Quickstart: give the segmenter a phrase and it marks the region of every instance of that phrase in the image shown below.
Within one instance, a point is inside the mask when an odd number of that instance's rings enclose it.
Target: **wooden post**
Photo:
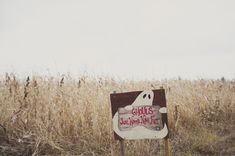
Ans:
[[[121,156],[125,156],[124,145],[124,140],[122,139],[118,141],[120,142],[120,148]]]
[[[170,156],[169,142],[169,139],[167,138],[164,139],[165,145],[165,154],[166,156]]]

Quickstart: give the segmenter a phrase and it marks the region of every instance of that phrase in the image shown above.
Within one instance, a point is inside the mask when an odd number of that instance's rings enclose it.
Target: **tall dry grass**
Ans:
[[[110,102],[109,95],[113,90],[120,92],[138,90],[165,88],[166,92],[168,109],[168,117],[170,129],[170,136],[171,150],[174,155],[230,155],[235,154],[235,81],[217,80],[197,80],[193,81],[183,80],[139,81],[118,81],[111,78],[94,78],[84,76],[76,79],[69,76],[53,77],[42,77],[36,76],[23,79],[18,79],[12,74],[7,74],[0,82],[0,155],[79,155],[83,156],[88,155],[119,155],[119,144],[113,138]],[[149,155],[164,155],[164,145],[161,140],[140,140],[136,141],[125,141],[126,155],[146,156]]]

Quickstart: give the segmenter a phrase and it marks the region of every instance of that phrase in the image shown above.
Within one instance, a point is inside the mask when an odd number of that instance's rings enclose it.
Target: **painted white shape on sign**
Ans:
[[[162,113],[167,113],[167,108],[165,107],[163,107],[159,109],[159,112]]]

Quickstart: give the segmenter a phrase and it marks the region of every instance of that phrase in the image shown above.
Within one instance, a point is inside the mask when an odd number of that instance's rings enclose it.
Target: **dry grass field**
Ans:
[[[217,80],[196,80],[192,81],[179,79],[175,80],[147,81],[118,81],[108,77],[97,78],[84,76],[79,78],[70,77],[69,75],[58,77],[42,77],[36,76],[23,79],[19,79],[12,74],[6,74],[5,78],[0,78],[0,155],[70,155],[89,156],[98,155],[102,156],[109,155],[120,155],[119,150],[119,143],[113,139],[110,102],[109,96],[112,91],[122,92],[139,90],[164,88],[166,92],[168,110],[168,117],[170,129],[170,143],[172,155],[235,155],[235,81]],[[164,155],[164,142],[161,140],[139,140],[137,141],[125,141],[126,156],[133,156]]]

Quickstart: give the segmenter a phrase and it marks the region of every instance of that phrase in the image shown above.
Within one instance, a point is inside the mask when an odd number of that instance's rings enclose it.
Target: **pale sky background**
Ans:
[[[235,0],[154,0],[150,1],[146,0],[120,0],[116,1],[108,0],[66,0],[62,1],[58,0],[0,0],[0,76],[7,72],[13,72],[19,75],[36,74],[47,74],[51,75],[59,73],[69,73],[73,75],[80,75],[86,73],[97,75],[106,75],[124,79],[144,79],[177,78],[178,76],[189,79],[208,78],[214,79],[224,77],[230,79],[235,78]]]

